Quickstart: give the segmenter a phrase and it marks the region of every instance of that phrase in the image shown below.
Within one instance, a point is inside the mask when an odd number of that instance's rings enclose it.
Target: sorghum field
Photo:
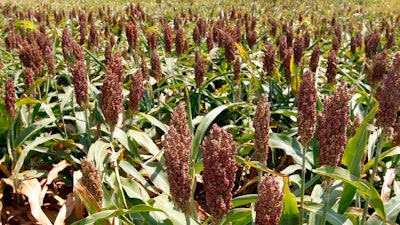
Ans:
[[[246,225],[304,224],[361,225],[396,224],[400,222],[400,34],[400,8],[397,1],[361,0],[343,1],[236,1],[165,1],[129,2],[122,0],[111,3],[102,0],[80,1],[5,1],[0,2],[0,198],[1,224],[154,224],[177,225],[183,224]]]

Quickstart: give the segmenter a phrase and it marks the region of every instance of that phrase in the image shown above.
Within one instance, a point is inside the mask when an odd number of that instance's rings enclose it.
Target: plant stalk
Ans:
[[[304,212],[304,207],[303,209],[304,203],[305,187],[305,183],[306,165],[305,167],[306,161],[306,151],[307,153],[308,146],[304,146],[303,151],[302,163],[301,184],[300,209],[299,224],[301,225],[303,224]]]
[[[366,218],[368,213],[368,209],[370,201],[370,197],[372,192],[374,181],[374,179],[376,175],[376,171],[383,144],[386,139],[381,133],[381,136],[377,144],[377,148],[375,154],[374,165],[373,163],[372,173],[369,182],[369,189],[370,187],[369,195],[365,200],[364,208],[361,223],[359,224],[364,225],[366,222]],[[384,131],[385,130],[381,131],[384,132]]]
[[[323,210],[322,219],[320,224],[323,225],[327,224],[326,223],[327,213],[329,201],[330,190],[332,185],[332,181],[331,178],[327,178],[326,183],[327,181],[327,184],[324,191],[324,195]]]

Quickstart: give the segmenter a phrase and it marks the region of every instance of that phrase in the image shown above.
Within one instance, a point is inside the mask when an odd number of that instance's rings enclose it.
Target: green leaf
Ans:
[[[73,223],[73,225],[82,225],[91,224],[99,220],[102,220],[113,217],[117,217],[128,214],[146,212],[156,211],[159,212],[164,212],[163,210],[154,208],[150,206],[142,204],[133,207],[129,209],[124,209],[106,210],[90,215],[87,217],[79,221]]]
[[[138,144],[148,151],[148,152],[154,156],[158,154],[160,150],[159,149],[155,144],[153,141],[145,132],[131,129],[127,133],[127,135],[135,140],[137,144]]]
[[[280,223],[279,222],[280,225],[291,224],[297,224],[299,220],[299,211],[297,205],[296,197],[294,195],[290,190],[289,185],[289,181],[288,177],[283,177],[284,184],[283,191],[284,194],[283,199],[283,208]]]
[[[170,193],[169,187],[169,183],[166,171],[161,167],[160,163],[156,162],[148,162],[150,163],[143,164],[143,168],[144,168],[148,175],[148,176],[154,184],[154,185],[165,193],[169,195]]]
[[[327,220],[330,224],[335,225],[351,225],[353,224],[350,219],[343,215],[337,213],[333,210],[330,208],[328,208],[327,213]],[[320,215],[319,214],[323,215],[322,214],[323,210],[323,205],[315,203],[307,203],[304,207],[305,210],[312,213]]]
[[[287,135],[282,134],[270,133],[270,147],[274,148],[278,148],[284,150],[286,154],[291,156],[297,164],[301,165],[302,163],[302,156],[303,158],[302,151],[302,147],[300,143],[295,139]],[[306,164],[306,168],[308,169],[312,169],[312,161],[311,159],[307,157]]]
[[[394,147],[389,149],[382,153],[379,158],[379,162],[388,157],[399,155],[400,155],[400,146],[396,146]],[[374,159],[373,157],[369,162],[365,164],[363,168],[363,172],[365,173],[370,169],[373,167]]]
[[[222,112],[227,109],[243,105],[243,103],[234,103],[232,104],[228,104],[219,106],[208,113],[201,121],[197,128],[192,142],[191,153],[191,161],[193,161],[196,163],[200,160],[201,156],[199,151],[201,142],[204,136],[208,129],[208,128],[217,116]]]
[[[17,149],[18,148],[27,140],[33,136],[39,134],[38,131],[43,128],[48,126],[52,123],[56,121],[56,118],[44,118],[34,123],[28,127],[22,132],[18,135],[14,144],[13,149]]]
[[[235,208],[241,206],[247,205],[257,201],[258,197],[258,195],[256,194],[246,194],[248,195],[243,195],[236,197],[233,199],[232,200],[232,208]]]
[[[130,175],[138,181],[145,187],[150,191],[154,193],[158,193],[157,192],[146,180],[130,163],[126,161],[120,161],[119,164],[120,168]]]
[[[44,143],[48,141],[55,140],[64,140],[62,136],[59,134],[49,135],[51,134],[46,133],[42,135],[35,138],[35,140],[27,144],[27,146],[25,146],[16,163],[13,173],[13,179],[15,180],[17,177],[24,163],[25,159],[30,151],[37,146]]]
[[[356,188],[358,193],[364,198],[370,197],[370,202],[373,207],[376,211],[381,217],[386,219],[385,209],[384,208],[383,203],[377,190],[373,186],[370,188],[368,182],[357,177],[353,175],[347,170],[343,168],[339,167],[324,166],[314,170],[314,172],[325,176],[340,180],[349,184]]]
[[[395,223],[398,216],[400,212],[400,196],[394,196],[396,197],[392,197],[389,201],[384,204],[386,212],[387,212],[387,219],[391,222]],[[379,218],[371,218],[367,221],[367,225],[384,225],[389,223]]]
[[[368,114],[364,119],[357,131],[355,135],[348,141],[342,160],[343,164],[346,165],[350,173],[355,176],[359,178],[361,177],[362,158],[366,149],[369,132],[366,128],[367,124],[374,118],[376,114],[378,109],[378,105],[376,105]],[[356,192],[356,188],[349,184],[345,183],[343,190],[342,195],[339,202],[338,213],[343,214],[350,205]]]
[[[169,128],[168,125],[165,124],[160,121],[154,117],[150,115],[143,113],[139,112],[141,113],[136,114],[139,116],[144,118],[148,121],[155,126],[159,128],[165,133],[167,132]]]
[[[104,169],[104,165],[108,158],[109,153],[108,150],[109,146],[110,148],[110,143],[104,141],[100,139],[101,140],[98,140],[90,146],[87,158],[90,160],[94,161],[96,168],[99,172],[101,174],[103,173]]]
[[[247,224],[252,222],[252,210],[248,208],[237,208],[229,211],[229,212],[224,219],[222,224],[225,225],[231,224],[234,225],[238,225]]]

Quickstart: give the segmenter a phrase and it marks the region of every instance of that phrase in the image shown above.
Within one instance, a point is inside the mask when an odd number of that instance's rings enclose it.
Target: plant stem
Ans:
[[[329,198],[330,190],[332,185],[332,181],[331,178],[327,178],[326,183],[327,181],[327,184],[325,188],[324,193],[323,211],[321,225],[325,225],[326,224],[327,210],[328,210]]]
[[[376,171],[383,144],[386,139],[382,134],[384,131],[384,129],[381,133],[381,135],[377,144],[375,154],[374,165],[373,163],[372,173],[370,177],[369,184],[370,192],[366,199],[365,200],[364,209],[361,222],[360,224],[363,225],[366,223],[366,218],[368,213],[368,209],[370,201],[370,197],[372,192],[374,182],[375,174],[376,176]]]
[[[305,187],[305,179],[306,169],[305,165],[306,159],[306,154],[308,147],[309,146],[304,146],[303,151],[302,162],[301,185],[300,207],[300,211],[299,224],[301,225],[303,224],[304,212],[304,208],[303,210],[304,203]]]

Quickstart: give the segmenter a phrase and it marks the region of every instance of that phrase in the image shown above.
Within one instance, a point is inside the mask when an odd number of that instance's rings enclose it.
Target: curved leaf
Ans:
[[[346,165],[350,173],[360,179],[362,163],[362,158],[366,149],[369,132],[366,128],[367,124],[374,118],[376,114],[378,109],[378,105],[376,105],[368,114],[364,119],[362,123],[358,129],[355,135],[348,141],[342,160],[343,164]],[[338,213],[344,213],[351,203],[356,192],[356,188],[349,184],[345,183],[341,198],[339,204]]]
[[[200,157],[200,152],[199,150],[201,142],[204,136],[208,129],[208,128],[217,116],[223,111],[227,109],[243,105],[243,103],[234,103],[232,104],[219,106],[208,113],[201,121],[197,128],[192,142],[191,153],[191,161],[193,161],[196,163],[198,162],[201,156]]]
[[[335,225],[353,225],[353,224],[350,219],[345,216],[342,215],[337,213],[333,210],[330,208],[328,208],[327,213],[327,220],[330,224]],[[304,209],[309,212],[316,214],[322,214],[323,210],[323,205],[315,203],[306,203],[308,204],[304,206]]]
[[[299,210],[297,206],[297,203],[296,198],[292,192],[290,190],[289,185],[289,181],[288,177],[283,177],[284,184],[283,191],[284,194],[283,199],[283,208],[280,223],[279,222],[280,225],[291,224],[297,224],[299,220]]]

